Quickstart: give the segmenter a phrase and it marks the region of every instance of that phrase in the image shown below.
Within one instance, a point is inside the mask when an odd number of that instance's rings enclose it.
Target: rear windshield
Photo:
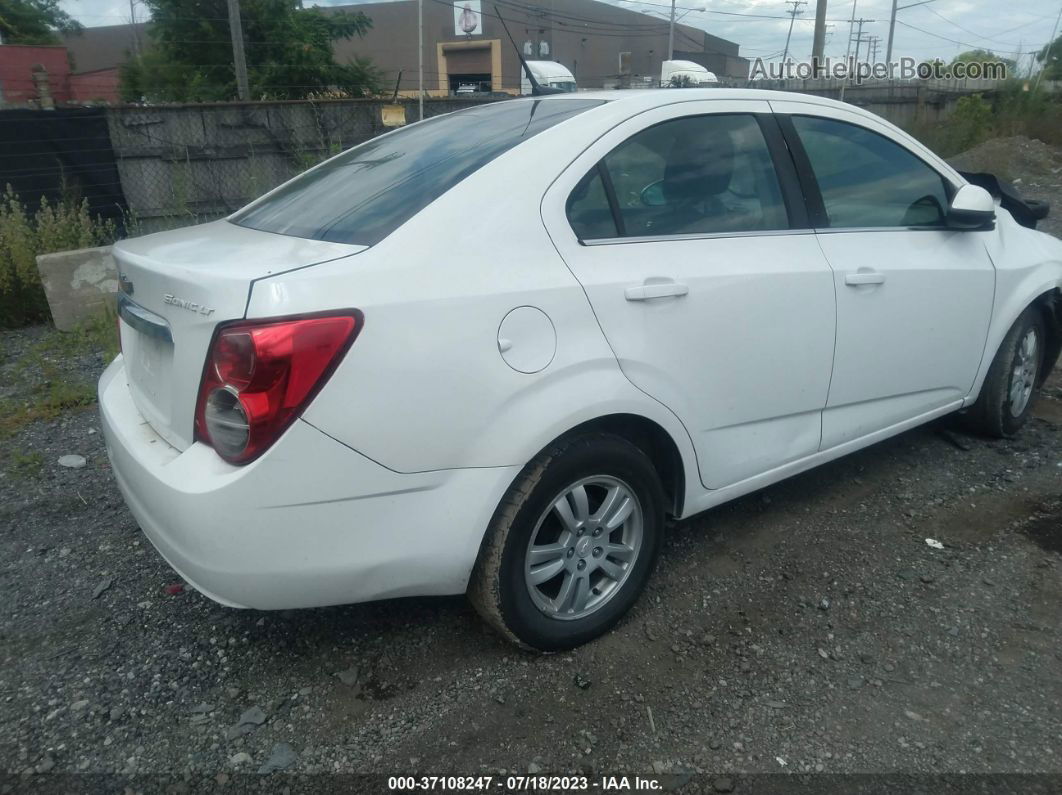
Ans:
[[[257,204],[243,210],[231,218],[234,223],[259,230],[312,239],[373,246],[453,186],[501,154],[542,131],[604,102],[599,100],[553,99],[530,101],[503,101],[445,115],[364,143],[299,176]]]

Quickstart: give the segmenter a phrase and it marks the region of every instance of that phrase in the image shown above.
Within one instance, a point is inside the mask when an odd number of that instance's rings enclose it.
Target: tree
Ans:
[[[59,0],[0,0],[0,36],[5,44],[60,44],[58,32],[68,33],[81,30],[81,25],[60,8]]]
[[[1050,80],[1062,80],[1062,36],[1060,36],[1049,44],[1044,46],[1036,55],[1036,60],[1042,65],[1043,73],[1043,79]]]
[[[1008,73],[1011,73],[1016,67],[1016,61],[999,56],[989,50],[981,49],[974,49],[963,52],[953,58],[950,64],[963,63],[1000,63],[1005,65]]]
[[[255,98],[298,99],[310,93],[337,89],[356,97],[377,91],[380,75],[365,58],[338,65],[333,58],[332,42],[362,35],[371,28],[371,19],[359,12],[324,13],[316,9],[301,9],[299,0],[242,0],[240,9],[251,93]],[[148,53],[127,63],[121,74],[123,99],[159,101],[204,101],[232,99],[236,91],[226,0],[146,0],[152,18],[149,34],[153,43]]]

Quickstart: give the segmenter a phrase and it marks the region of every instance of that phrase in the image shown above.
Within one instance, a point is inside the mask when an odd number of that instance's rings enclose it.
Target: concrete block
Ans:
[[[118,289],[118,277],[110,246],[46,254],[37,256],[37,264],[55,326],[62,331],[74,331],[109,303],[113,302]]]

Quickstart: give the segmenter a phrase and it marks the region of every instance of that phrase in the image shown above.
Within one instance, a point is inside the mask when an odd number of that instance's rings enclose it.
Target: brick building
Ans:
[[[118,74],[115,66],[93,71],[74,71],[67,47],[63,46],[2,44],[0,48],[0,104],[11,106],[51,107],[55,105],[118,102]]]

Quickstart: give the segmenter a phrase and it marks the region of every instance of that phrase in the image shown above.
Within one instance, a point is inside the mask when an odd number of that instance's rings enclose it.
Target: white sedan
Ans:
[[[1015,221],[1025,205],[976,187],[913,138],[870,113],[826,99],[776,92],[718,89],[584,93],[498,102],[431,119],[371,140],[308,171],[222,221],[121,242],[113,251],[120,270],[121,354],[104,373],[98,391],[114,475],[135,518],[161,554],[191,585],[225,605],[263,609],[305,608],[393,597],[467,592],[483,616],[510,640],[542,651],[573,647],[606,631],[633,605],[651,573],[667,517],[687,517],[948,413],[961,411],[981,431],[1002,437],[1019,431],[1062,345],[1062,242]]]

